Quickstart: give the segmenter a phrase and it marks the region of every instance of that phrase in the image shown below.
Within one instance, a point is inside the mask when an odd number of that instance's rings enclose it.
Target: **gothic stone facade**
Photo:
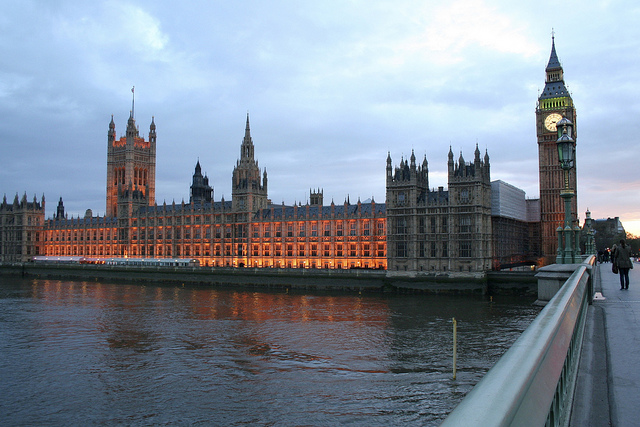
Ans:
[[[255,157],[248,116],[240,156],[233,171],[232,201],[213,201],[213,188],[202,174],[199,160],[196,166],[191,187],[190,203],[156,205],[151,200],[154,183],[149,181],[154,175],[155,156],[144,164],[136,163],[142,156],[121,156],[122,163],[116,168],[109,165],[107,169],[121,171],[108,176],[107,188],[116,189],[116,215],[70,219],[60,215],[47,221],[44,230],[44,253],[51,256],[118,257],[177,257],[197,259],[203,266],[306,268],[368,268],[385,269],[387,265],[386,252],[386,217],[384,204],[362,203],[322,206],[322,192],[310,192],[311,204],[288,206],[271,204],[268,199],[266,170],[261,172]],[[135,121],[130,117],[127,136],[133,138],[132,150],[155,149],[155,125],[152,120],[153,135],[149,142],[136,144]],[[114,125],[109,124],[109,147],[114,143]],[[133,171],[133,179],[126,185],[127,175],[128,169]],[[118,177],[116,187],[112,176]],[[108,191],[107,204],[112,196]]]
[[[12,203],[8,203],[5,195],[0,206],[0,261],[11,262],[22,262],[32,257],[44,254],[44,233],[43,229],[45,218],[45,200],[44,195],[39,203],[34,196],[32,203],[27,201],[26,193],[19,202],[17,193]]]
[[[36,240],[38,244],[8,257],[3,254],[2,260],[27,260],[33,255],[86,257],[90,258],[139,257],[189,258],[198,260],[202,266],[277,268],[322,268],[335,269],[370,268],[403,271],[446,272],[477,272],[491,269],[491,204],[488,154],[481,159],[477,146],[473,162],[467,164],[461,156],[456,163],[450,150],[448,165],[448,189],[429,190],[426,158],[421,166],[416,165],[414,155],[393,171],[390,156],[387,160],[387,203],[378,203],[374,201],[324,205],[322,190],[310,191],[310,203],[290,206],[271,204],[268,198],[266,170],[261,170],[255,158],[248,115],[238,161],[232,174],[232,200],[213,201],[213,190],[198,161],[193,175],[190,202],[156,205],[155,200],[155,122],[151,122],[149,142],[139,137],[132,114],[127,125],[127,136],[116,141],[113,119],[109,125],[107,170],[107,216],[94,218],[89,209],[84,217],[67,218],[60,200],[55,217],[44,221],[44,203],[34,208],[40,220],[32,219],[33,230],[23,236],[23,241]],[[3,237],[10,230],[3,225]]]
[[[156,153],[156,127],[153,117],[150,125],[148,141],[141,137],[134,119],[132,109],[127,123],[126,136],[116,139],[115,123],[112,116],[108,132],[107,165],[106,208],[106,216],[117,216],[120,202],[119,198],[126,192],[131,196],[140,194],[144,199],[144,204],[150,206],[155,203],[155,175]]]
[[[456,164],[451,149],[448,156],[448,192],[441,187],[436,190],[429,190],[428,165],[426,157],[418,167],[413,151],[409,161],[401,160],[399,167],[393,169],[390,154],[387,159],[386,175],[387,245],[388,270],[392,272],[399,271],[448,272],[477,272],[491,269],[492,250],[490,165],[487,153],[482,160],[476,145],[474,162],[466,163],[461,153]]]

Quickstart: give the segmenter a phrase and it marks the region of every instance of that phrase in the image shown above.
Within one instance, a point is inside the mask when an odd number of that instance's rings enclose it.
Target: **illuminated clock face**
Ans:
[[[562,115],[555,113],[553,113],[548,115],[545,119],[544,124],[546,129],[550,131],[556,131],[556,123],[562,119]]]

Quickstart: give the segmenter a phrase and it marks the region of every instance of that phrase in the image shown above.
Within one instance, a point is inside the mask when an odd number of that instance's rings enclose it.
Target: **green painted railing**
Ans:
[[[522,335],[485,376],[449,415],[441,426],[481,426],[485,427],[518,425],[535,426],[563,426],[568,424],[570,413],[570,403],[573,395],[588,306],[593,299],[593,286],[591,278],[591,270],[596,258],[590,255],[575,271]]]

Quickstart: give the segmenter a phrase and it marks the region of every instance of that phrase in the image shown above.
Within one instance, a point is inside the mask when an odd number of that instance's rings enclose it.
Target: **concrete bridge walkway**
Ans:
[[[630,284],[628,290],[620,290],[619,276],[612,273],[610,263],[598,264],[594,277],[595,281],[596,299],[588,312],[583,347],[571,417],[571,426],[640,426],[640,263],[634,263],[634,269],[630,270]]]

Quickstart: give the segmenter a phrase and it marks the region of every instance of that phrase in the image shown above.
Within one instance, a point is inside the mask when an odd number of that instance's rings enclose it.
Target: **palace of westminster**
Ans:
[[[539,157],[540,199],[525,199],[524,191],[502,181],[490,181],[489,154],[482,155],[476,146],[472,161],[466,162],[461,153],[456,160],[450,148],[448,155],[448,188],[430,189],[427,158],[419,162],[413,153],[394,167],[390,153],[386,160],[386,202],[381,204],[374,201],[324,205],[322,190],[310,191],[308,204],[274,205],[269,199],[267,172],[261,170],[255,158],[248,114],[239,158],[233,170],[231,201],[214,201],[213,190],[197,161],[190,190],[189,203],[156,204],[155,194],[156,160],[156,125],[152,117],[147,140],[140,136],[132,111],[128,120],[125,136],[117,139],[112,115],[107,137],[106,215],[95,217],[89,209],[84,217],[67,218],[61,197],[54,218],[45,219],[45,199],[28,201],[26,195],[9,202],[5,196],[0,205],[0,262],[27,262],[35,256],[104,258],[186,258],[198,260],[201,266],[274,268],[385,269],[391,272],[424,272],[428,273],[481,272],[527,260],[535,260],[540,266],[555,258],[557,247],[556,228],[563,222],[564,212],[560,192],[565,185],[555,143],[560,135],[554,124],[564,117],[570,121],[575,135],[576,114],[552,40],[552,50],[546,70],[545,87],[537,100],[536,117]],[[575,167],[570,174],[571,189],[577,189]],[[577,202],[574,196],[573,210],[575,216]]]

